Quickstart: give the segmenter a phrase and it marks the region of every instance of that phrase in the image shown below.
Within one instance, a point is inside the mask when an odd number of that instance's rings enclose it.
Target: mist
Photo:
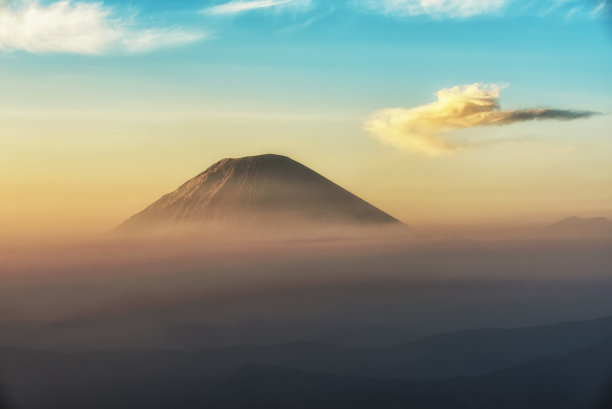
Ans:
[[[585,319],[608,315],[612,305],[609,295],[612,285],[608,270],[612,263],[612,240],[538,237],[478,239],[431,237],[398,226],[361,229],[335,227],[326,231],[304,230],[248,233],[246,229],[224,227],[196,232],[158,232],[154,235],[117,235],[16,247],[4,246],[1,253],[3,286],[0,290],[0,345],[63,350],[114,348],[186,348],[306,340],[330,342],[350,346],[388,345],[400,341],[463,328],[509,327],[576,319]]]

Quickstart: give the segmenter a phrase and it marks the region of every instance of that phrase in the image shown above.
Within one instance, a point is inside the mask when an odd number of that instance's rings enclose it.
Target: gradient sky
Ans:
[[[291,156],[411,225],[548,223],[570,215],[612,217],[612,80],[611,5],[604,1],[544,0],[536,2],[513,0],[350,0],[342,1],[266,0],[229,2],[202,0],[156,1],[0,1],[0,229],[5,236],[48,232],[105,231],[221,158],[273,152]],[[376,135],[368,121],[388,112],[407,114],[382,130],[393,134]],[[491,102],[491,111],[466,118],[465,102]],[[490,114],[514,118],[538,111],[539,117],[491,125]],[[413,148],[410,137],[429,145],[433,137],[452,149]],[[436,92],[454,88],[452,104],[439,109]],[[540,114],[538,109],[552,109],[562,117]]]

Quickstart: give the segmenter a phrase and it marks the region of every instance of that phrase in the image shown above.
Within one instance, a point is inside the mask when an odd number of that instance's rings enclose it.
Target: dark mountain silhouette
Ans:
[[[130,350],[63,353],[0,348],[0,371],[8,389],[22,408],[73,407],[170,407],[174,408],[223,407],[318,407],[345,407],[508,408],[537,407],[552,407],[558,396],[568,398],[570,392],[580,395],[572,401],[599,398],[601,384],[607,382],[606,368],[612,368],[612,318],[515,329],[486,329],[453,332],[389,348],[357,350],[304,342],[279,345],[215,348],[196,351]],[[494,406],[509,400],[517,401],[514,406]],[[382,406],[373,403],[377,396],[381,399]],[[553,390],[562,384],[563,392]],[[304,402],[311,402],[310,406],[299,406]],[[480,402],[472,407],[468,402]]]
[[[589,218],[576,217],[572,216],[559,221],[545,228],[546,233],[563,237],[612,237],[612,221],[609,220],[603,217]]]
[[[576,321],[520,328],[501,329],[495,328],[455,331],[432,336],[415,342],[407,342],[388,347],[360,349],[333,347],[323,343],[298,343],[278,345],[213,348],[200,351],[203,365],[218,371],[223,368],[227,372],[247,363],[289,367],[341,374],[384,377],[396,377],[408,379],[434,380],[462,376],[472,376],[509,367],[532,360],[565,353],[597,343],[612,335],[612,317],[586,321]]]
[[[279,409],[284,408],[304,409],[309,408],[331,409],[378,408],[386,409],[405,408],[451,409],[609,409],[609,387],[612,383],[612,339],[609,338],[597,344],[559,356],[537,360],[508,369],[489,373],[475,378],[458,378],[433,382],[384,379],[336,375],[269,366],[251,365],[241,368],[221,383],[215,396],[218,408],[252,409],[257,408]]]
[[[250,365],[239,369],[224,381],[218,401],[222,407],[233,408],[267,408],[272,409],[279,408],[306,409],[310,408],[331,409],[363,409],[378,408],[385,409],[418,408],[438,409],[449,408],[457,409],[470,408],[469,400],[461,393],[442,383],[419,381],[405,381],[398,379],[376,379],[364,377],[335,375],[285,368],[256,365]]]
[[[304,222],[308,223],[317,222],[337,224],[375,224],[398,223],[398,220],[368,203],[305,166],[285,156],[267,154],[234,159],[227,158],[216,163],[172,192],[167,194],[120,225],[118,230],[136,230],[171,224],[187,224],[213,222],[261,223],[265,225]]]
[[[481,329],[458,331],[432,336],[416,342],[405,343],[375,351],[373,363],[383,369],[380,375],[413,379],[434,380],[462,376],[474,376],[501,369],[507,368],[536,359],[563,354],[600,342],[612,335],[612,317],[588,321],[577,321],[530,327],[505,329]],[[371,368],[369,374],[377,373]]]
[[[375,408],[483,409],[608,409],[609,387],[612,383],[612,339],[608,338],[600,343],[559,356],[537,360],[500,371],[493,372],[474,378],[458,378],[434,382],[381,379],[334,375],[263,366],[247,366],[240,369],[225,381],[221,389],[224,398],[219,398],[220,407],[249,409],[254,408],[327,408],[331,409],[354,408]]]
[[[466,378],[449,381],[471,398],[475,408],[484,408],[511,409],[515,408],[530,409],[610,409],[606,404],[609,398],[612,381],[612,338],[609,337],[601,342],[560,356],[545,358],[519,365],[515,367],[486,374],[476,378]]]
[[[155,373],[136,377],[121,373],[107,373],[105,378],[79,378],[79,382],[62,380],[62,368],[53,366],[58,362],[50,357],[39,357],[56,376],[41,384],[40,374],[35,372],[17,386],[22,397],[19,407],[24,409],[71,408],[147,408],[190,409],[194,408],[239,409],[325,409],[416,408],[441,409],[605,409],[609,401],[609,387],[612,383],[612,339],[607,339],[594,345],[559,356],[536,360],[507,369],[470,378],[466,377],[435,381],[413,381],[394,378],[378,378],[334,374],[275,366],[252,364],[244,365],[228,375],[213,377],[200,374],[176,374],[171,365],[162,376]],[[107,358],[107,363],[116,363],[120,360]]]

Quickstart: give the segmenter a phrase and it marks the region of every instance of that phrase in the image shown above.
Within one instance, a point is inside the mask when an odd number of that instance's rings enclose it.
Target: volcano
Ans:
[[[401,224],[398,220],[334,183],[311,169],[288,157],[273,154],[222,159],[172,192],[165,195],[121,224],[117,229],[121,231],[141,230],[176,224],[189,225],[212,223],[265,224],[281,226],[294,223],[317,223],[345,225],[368,225]]]

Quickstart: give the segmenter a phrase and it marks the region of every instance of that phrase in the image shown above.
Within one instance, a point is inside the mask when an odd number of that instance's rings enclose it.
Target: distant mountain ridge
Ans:
[[[196,350],[163,350],[137,349],[64,353],[14,348],[0,348],[0,366],[5,389],[22,409],[130,408],[189,409],[193,408],[246,409],[376,408],[387,409],[416,408],[441,409],[609,409],[612,398],[612,317],[597,320],[568,322],[542,326],[500,330],[496,329],[469,330],[437,335],[416,343],[401,344],[391,348],[356,350],[305,342],[276,345],[231,347]]]
[[[549,233],[564,236],[592,236],[597,237],[604,236],[608,236],[612,237],[612,221],[603,217],[586,218],[573,216],[566,218],[546,227],[546,232]]]
[[[119,230],[137,230],[168,224],[189,224],[205,222],[275,223],[314,222],[345,224],[378,224],[401,223],[396,219],[305,166],[285,156],[269,154],[255,156],[222,159],[172,192],[167,194],[120,225]]]

